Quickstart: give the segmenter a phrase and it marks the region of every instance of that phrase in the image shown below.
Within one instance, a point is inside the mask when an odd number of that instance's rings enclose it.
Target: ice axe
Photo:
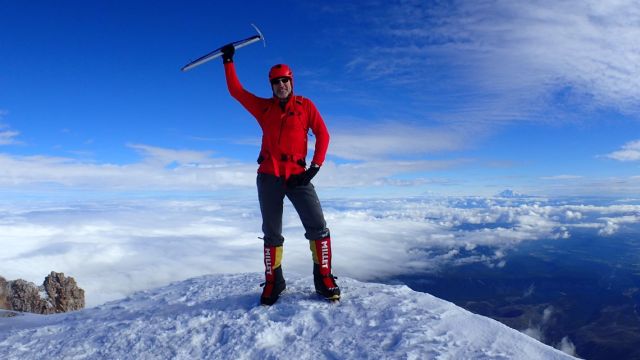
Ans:
[[[207,54],[202,56],[196,60],[192,61],[180,69],[184,72],[203,64],[216,58],[222,55],[221,47],[220,47]],[[256,42],[262,40],[265,48],[266,47],[266,43],[263,35],[256,25],[251,24],[258,34],[245,39],[232,42],[235,48],[238,49]]]

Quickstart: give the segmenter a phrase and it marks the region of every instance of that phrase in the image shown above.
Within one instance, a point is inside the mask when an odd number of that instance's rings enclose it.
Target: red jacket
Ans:
[[[302,173],[305,169],[299,160],[306,161],[307,150],[308,130],[311,129],[316,138],[315,148],[312,162],[319,165],[323,164],[329,144],[329,133],[321,116],[312,101],[304,97],[291,95],[283,111],[277,98],[260,98],[249,92],[243,88],[236,74],[234,63],[230,62],[224,64],[227,84],[230,94],[244,106],[257,120],[262,129],[263,134],[260,155],[261,161],[257,172],[270,174],[287,178],[291,175]]]

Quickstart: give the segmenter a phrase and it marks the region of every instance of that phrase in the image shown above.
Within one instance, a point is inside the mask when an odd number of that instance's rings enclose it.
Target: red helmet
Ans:
[[[269,79],[270,81],[277,78],[285,77],[289,78],[293,81],[293,75],[292,71],[288,65],[284,64],[276,64],[270,69],[269,74]]]

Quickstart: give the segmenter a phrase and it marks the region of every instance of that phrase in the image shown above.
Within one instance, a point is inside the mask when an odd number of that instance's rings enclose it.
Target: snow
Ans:
[[[262,273],[237,274],[209,275],[179,282],[157,289],[135,293],[127,298],[77,312],[45,316],[29,314],[13,317],[0,317],[0,359],[7,359],[233,359],[572,359],[572,357],[488,318],[473,314],[450,303],[427,294],[413,291],[407,287],[360,282],[349,278],[339,278],[344,298],[338,303],[326,302],[313,293],[313,282],[310,276],[287,274],[288,289],[273,307],[258,306]]]

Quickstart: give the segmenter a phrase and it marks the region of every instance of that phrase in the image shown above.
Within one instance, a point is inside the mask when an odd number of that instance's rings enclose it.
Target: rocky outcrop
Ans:
[[[85,305],[85,301],[84,290],[78,287],[73,277],[65,277],[63,273],[50,272],[52,273],[46,277],[43,285],[45,291],[48,296],[50,303],[53,307],[54,312],[59,313],[83,309]]]
[[[0,277],[0,309],[9,309],[8,294],[7,295],[8,290],[7,283],[6,279],[1,276]]]
[[[10,281],[0,277],[0,309],[43,314],[48,314],[72,311],[81,309],[85,307],[84,290],[78,287],[75,281],[72,277],[67,277],[62,273],[51,272],[46,278],[42,286],[38,287],[34,284],[21,279]]]
[[[41,298],[38,289],[34,284],[21,279],[9,282],[9,295],[8,300],[10,304],[10,310],[35,313],[41,314],[50,313],[47,309],[47,301]]]

